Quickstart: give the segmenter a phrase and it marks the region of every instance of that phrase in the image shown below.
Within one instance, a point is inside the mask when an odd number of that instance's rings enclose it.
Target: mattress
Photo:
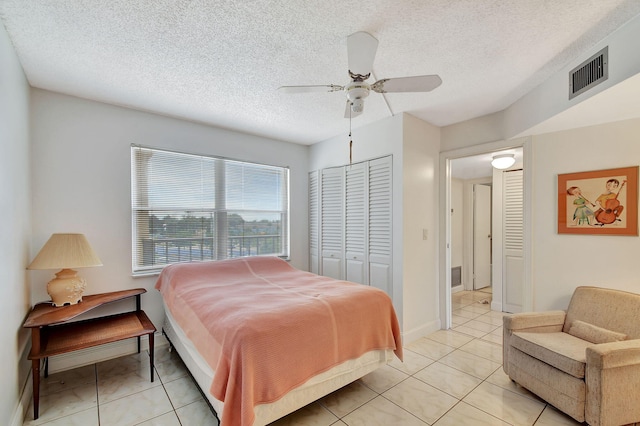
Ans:
[[[394,355],[393,349],[370,351],[357,358],[347,361],[311,378],[307,382],[291,391],[275,402],[267,404],[260,404],[255,407],[255,415],[254,426],[266,425],[358,379],[391,361]],[[163,326],[163,331],[183,361],[193,377],[215,411],[223,426],[224,422],[220,415],[223,411],[224,403],[216,399],[209,393],[215,372],[198,352],[193,343],[188,339],[165,305],[165,318]]]

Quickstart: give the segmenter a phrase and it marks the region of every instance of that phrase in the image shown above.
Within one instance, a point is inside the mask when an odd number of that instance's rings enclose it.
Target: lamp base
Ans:
[[[82,278],[78,276],[76,271],[71,269],[63,269],[54,275],[57,277],[53,279],[47,284],[47,291],[51,298],[53,305],[58,306],[73,305],[82,301],[82,294],[86,286],[86,281]]]

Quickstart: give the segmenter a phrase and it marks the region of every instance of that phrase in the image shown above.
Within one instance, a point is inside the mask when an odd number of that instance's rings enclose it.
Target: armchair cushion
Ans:
[[[626,340],[627,336],[626,334],[613,331],[585,322],[578,320],[574,320],[568,332],[570,334],[581,339],[597,344]]]
[[[593,345],[592,343],[563,332],[541,333],[514,332],[511,341],[511,346],[564,372],[578,378],[585,378],[586,348]]]

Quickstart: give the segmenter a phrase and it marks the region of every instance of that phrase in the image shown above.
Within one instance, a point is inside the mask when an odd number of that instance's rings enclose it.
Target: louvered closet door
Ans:
[[[387,157],[370,161],[368,165],[368,210],[368,238],[368,258],[369,285],[385,290],[391,297],[392,293],[392,157]]]
[[[522,304],[524,276],[524,228],[523,223],[524,219],[523,212],[523,170],[504,172],[503,179],[503,204],[504,208],[503,217],[503,246],[504,250],[503,273],[503,311],[515,313],[522,311]]]
[[[338,279],[344,279],[343,267],[344,249],[343,237],[344,225],[344,168],[333,168],[322,170],[321,194],[321,220],[320,224],[321,228],[320,232],[321,238],[320,242],[321,250],[321,274],[330,277]]]
[[[365,251],[367,243],[367,224],[368,200],[366,188],[367,182],[367,163],[360,163],[354,165],[346,166],[345,171],[345,260],[346,280],[363,284],[368,284],[368,275],[366,272],[366,256]]]
[[[311,273],[320,274],[319,261],[319,241],[320,237],[319,232],[319,217],[320,213],[319,209],[320,201],[318,171],[309,172],[309,249],[310,253],[309,264],[309,269]]]

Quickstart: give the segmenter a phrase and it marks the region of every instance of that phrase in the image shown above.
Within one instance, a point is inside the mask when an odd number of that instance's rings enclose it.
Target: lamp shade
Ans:
[[[515,162],[515,158],[514,154],[499,154],[501,155],[496,155],[492,157],[491,165],[495,168],[501,170],[506,169],[512,166]]]
[[[53,234],[30,264],[27,269],[35,270],[54,269],[67,269],[98,266],[103,266],[101,261],[91,247],[83,234],[62,233],[58,234]]]

